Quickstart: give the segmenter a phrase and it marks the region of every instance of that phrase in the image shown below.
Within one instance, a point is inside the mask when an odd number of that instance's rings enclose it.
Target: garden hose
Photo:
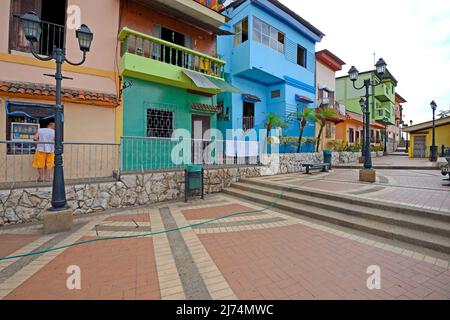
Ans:
[[[227,215],[195,224],[187,225],[188,226],[174,228],[167,230],[162,231],[136,235],[124,236],[119,236],[100,238],[77,242],[68,245],[58,246],[43,250],[28,252],[30,253],[21,254],[13,256],[1,257],[0,261],[3,261],[17,259],[25,257],[40,255],[50,252],[58,251],[69,248],[88,244],[97,242],[123,239],[142,238],[155,236],[197,227],[210,224],[214,222],[222,220],[240,215],[244,215],[257,213],[261,213],[271,209],[280,201],[285,193],[289,191],[293,187],[289,187],[282,190],[279,194],[275,200],[265,207],[261,209],[244,212],[239,212]]]

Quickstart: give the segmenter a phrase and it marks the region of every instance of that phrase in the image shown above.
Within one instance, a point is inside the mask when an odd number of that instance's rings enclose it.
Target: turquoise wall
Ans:
[[[174,112],[174,129],[185,129],[191,132],[192,128],[192,114],[206,115],[211,117],[211,128],[217,128],[217,114],[197,111],[192,109],[189,103],[194,102],[208,104],[217,104],[216,97],[208,97],[191,94],[184,89],[127,77],[123,80],[133,82],[133,86],[124,91],[123,134],[125,138],[123,142],[123,166],[125,170],[141,170],[159,168],[167,168],[171,166],[171,156],[172,148],[178,143],[167,139],[131,139],[125,137],[139,137],[143,138],[147,137],[147,109],[160,109]]]

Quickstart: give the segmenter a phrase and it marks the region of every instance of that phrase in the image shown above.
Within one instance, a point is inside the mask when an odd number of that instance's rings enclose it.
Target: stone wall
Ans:
[[[67,200],[76,215],[81,215],[104,211],[111,209],[126,208],[152,204],[160,202],[183,199],[184,195],[184,171],[173,171],[171,172],[162,172],[122,175],[119,181],[100,183],[81,184],[66,186]],[[205,193],[218,193],[243,178],[292,173],[303,171],[302,164],[309,162],[323,162],[323,153],[312,153],[310,154],[288,154],[271,157],[266,166],[252,166],[210,169],[205,171]],[[40,221],[43,212],[51,206],[51,188],[29,188],[26,189],[0,190],[0,226],[10,224],[16,224]],[[355,153],[333,153],[333,164],[357,162],[361,154]]]

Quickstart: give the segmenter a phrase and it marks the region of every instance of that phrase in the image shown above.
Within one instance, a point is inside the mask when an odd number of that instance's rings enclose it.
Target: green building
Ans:
[[[207,140],[213,138],[207,136],[210,129],[216,129],[218,116],[224,112],[217,103],[217,94],[236,89],[226,83],[224,77],[225,62],[216,56],[216,36],[230,33],[219,29],[226,20],[222,14],[194,1],[151,1],[143,2],[131,0],[121,10],[121,31],[118,36],[120,47],[120,57],[118,63],[121,80],[123,109],[118,122],[119,132],[122,139],[121,161],[123,170],[130,171],[153,169],[166,169],[185,166],[186,162],[201,163],[204,149],[208,147]],[[179,140],[173,139],[173,134],[182,128],[183,138],[188,139],[184,154],[177,156],[185,161],[181,164],[173,161],[174,147],[179,145]]]
[[[356,87],[361,87],[364,80],[369,79],[373,81],[380,82],[380,84],[372,88],[369,109],[370,107],[371,119],[384,125],[384,119],[388,118],[388,125],[396,125],[395,106],[396,89],[398,82],[387,69],[386,75],[382,81],[378,77],[375,70],[364,72],[359,74],[359,78],[356,82]],[[358,90],[354,88],[349,76],[336,78],[336,100],[346,106],[346,111],[362,115],[360,100],[365,94],[364,89]]]

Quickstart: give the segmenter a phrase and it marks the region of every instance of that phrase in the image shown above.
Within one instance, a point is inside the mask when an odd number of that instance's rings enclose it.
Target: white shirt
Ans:
[[[53,129],[48,128],[38,129],[38,134],[39,138],[38,142],[45,143],[47,143],[45,144],[38,144],[37,147],[37,151],[40,152],[50,153],[54,153],[55,132]]]

